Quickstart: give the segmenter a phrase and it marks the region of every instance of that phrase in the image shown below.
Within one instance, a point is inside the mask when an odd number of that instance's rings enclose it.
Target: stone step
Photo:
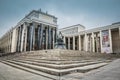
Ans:
[[[17,58],[19,60],[23,60],[35,62],[45,63],[52,64],[65,64],[78,63],[91,62],[95,60],[92,60],[88,59],[90,60],[85,60],[75,61],[71,60],[67,61],[69,60],[65,61],[62,61],[58,60],[60,61],[55,60],[57,61],[53,61],[49,60],[51,61],[47,60],[40,59],[32,58]],[[102,61],[100,60],[96,60],[97,61]],[[16,58],[14,59],[16,60]]]
[[[75,71],[80,72],[85,72],[98,68],[103,66],[107,64],[108,63],[100,63],[92,65],[82,66],[83,67],[78,67],[67,69],[61,69],[63,70],[49,68],[40,66],[38,66],[30,64],[18,62],[9,60],[6,61],[8,62],[19,65],[25,67],[35,70],[44,72],[50,74],[58,76],[60,76],[71,73],[72,72],[77,72]]]
[[[59,76],[52,75],[42,72],[32,69],[25,67],[12,63],[5,61],[0,61],[3,63],[11,66],[25,71],[38,75],[48,78],[54,80],[58,80],[59,78]]]
[[[77,63],[65,64],[50,64],[37,62],[28,61],[22,60],[13,60],[15,61],[29,64],[41,66],[55,69],[65,69],[77,67],[82,67],[83,66],[95,64],[105,62],[103,61],[99,61],[89,62],[79,63],[81,62]]]

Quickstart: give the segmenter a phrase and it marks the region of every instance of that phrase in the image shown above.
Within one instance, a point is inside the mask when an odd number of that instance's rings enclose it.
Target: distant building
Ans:
[[[61,34],[68,34],[66,35],[76,34],[81,31],[84,31],[85,29],[86,28],[82,25],[80,24],[76,24],[78,25],[75,25],[67,27],[60,29],[58,30],[61,32],[63,33]]]
[[[86,51],[90,52],[94,52],[109,53],[120,53],[120,22],[116,23],[114,23],[110,25],[96,28],[87,30],[85,30],[85,27],[80,25],[77,26],[75,25],[69,27],[63,28],[59,30],[63,35],[64,37],[64,41],[66,45],[67,49],[74,50]]]
[[[53,46],[56,40],[57,23],[57,18],[54,16],[47,13],[47,12],[45,13],[40,10],[36,11],[38,10],[34,10],[32,11],[26,16],[13,28],[4,35],[1,37],[0,42],[0,47],[3,51],[7,53],[12,52],[19,52],[28,51],[37,50],[48,49],[52,49],[55,47]]]

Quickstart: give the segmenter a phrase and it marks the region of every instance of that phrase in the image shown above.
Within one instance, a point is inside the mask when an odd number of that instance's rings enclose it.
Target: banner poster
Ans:
[[[110,44],[109,35],[109,31],[107,30],[103,31],[102,32],[102,52],[105,53],[110,53]]]

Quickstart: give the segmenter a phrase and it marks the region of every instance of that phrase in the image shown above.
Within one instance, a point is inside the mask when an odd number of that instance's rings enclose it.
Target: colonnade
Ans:
[[[92,32],[88,33],[90,32],[86,32],[83,34],[76,35],[70,36],[64,36],[64,41],[67,46],[66,45],[67,49],[71,50],[70,49],[70,45],[71,43],[70,38],[73,38],[72,41],[73,39],[72,48],[73,46],[72,50],[76,50],[85,51],[94,52],[109,53],[113,53],[112,43],[113,45],[112,38],[112,31],[115,29],[111,30],[113,29],[108,29],[106,30],[101,30],[94,32]],[[120,37],[120,28],[118,28],[119,32],[118,35],[119,33],[119,39]],[[78,44],[75,44],[76,43]]]
[[[54,48],[54,44],[56,40],[56,27],[50,26],[51,25],[47,25],[40,23],[41,24],[35,23],[24,23],[24,24],[18,27],[17,30],[17,43],[16,52],[28,51],[37,50],[48,49],[52,49]]]

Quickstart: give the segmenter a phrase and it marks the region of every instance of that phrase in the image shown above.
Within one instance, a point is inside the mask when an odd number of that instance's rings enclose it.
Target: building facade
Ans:
[[[47,13],[47,12],[45,13],[40,10],[33,10],[19,22],[16,26],[11,29],[4,35],[0,38],[0,50],[1,50],[6,53],[15,52],[20,52],[37,50],[50,49],[54,49],[54,45],[56,41],[57,31],[57,18],[54,16]],[[60,32],[61,32],[64,38],[64,43],[66,44],[66,48],[70,50],[76,50],[92,52],[109,53],[120,53],[120,22],[116,23],[114,23],[110,25],[105,26],[92,29],[86,30],[84,26],[80,24],[75,25],[63,28],[58,30]]]
[[[38,10],[34,10],[32,11],[26,16],[13,28],[9,31],[3,36],[2,37],[0,40],[0,47],[3,51],[7,53],[12,52],[19,52],[28,51],[37,50],[48,49],[52,49],[54,48],[54,44],[56,40],[57,23],[57,18],[54,16],[47,13],[47,12],[45,13],[40,10],[36,11]]]
[[[77,30],[78,28],[77,29],[75,25],[75,28],[73,25],[71,29],[71,26],[66,28],[60,29],[60,30],[64,37],[64,41],[66,45],[66,48],[70,50],[77,50],[84,51],[93,52],[108,53],[120,53],[120,22],[116,23],[114,23],[110,25],[96,28],[88,30],[84,30],[86,29],[82,26],[80,26],[84,28],[80,28],[83,30]],[[73,29],[74,28],[76,29]],[[68,33],[69,32],[71,33]]]

